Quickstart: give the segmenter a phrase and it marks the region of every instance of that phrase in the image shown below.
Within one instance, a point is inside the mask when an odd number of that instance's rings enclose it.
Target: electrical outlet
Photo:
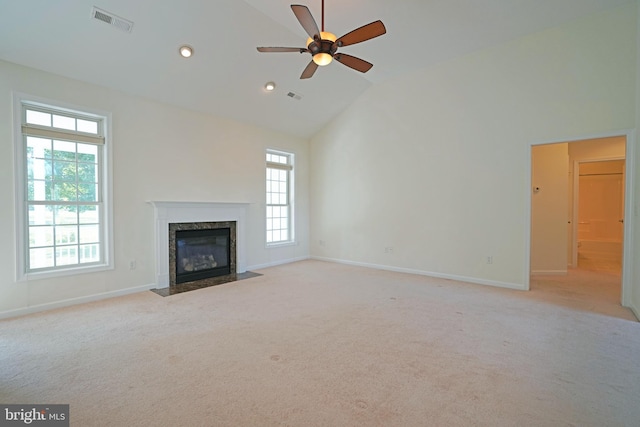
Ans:
[[[131,260],[130,263],[129,268],[130,266],[130,270],[135,270],[137,268],[137,264],[136,260]]]
[[[392,247],[385,247],[384,252],[389,254],[393,254],[394,252],[394,248]]]
[[[493,264],[493,256],[490,255],[486,257],[486,264]]]

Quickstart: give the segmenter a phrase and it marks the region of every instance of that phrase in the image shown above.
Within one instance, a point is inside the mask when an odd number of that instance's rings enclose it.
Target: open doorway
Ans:
[[[586,307],[595,301],[600,300],[616,306],[625,305],[626,292],[624,263],[625,241],[624,215],[628,208],[625,202],[626,195],[632,190],[625,175],[629,145],[629,135],[614,136],[536,145],[531,145],[531,192],[530,267],[529,288],[534,290],[538,287],[556,287],[558,292],[568,299],[583,299]]]
[[[624,237],[623,229],[624,219],[624,205],[625,159],[621,158],[613,160],[576,161],[574,168],[574,192],[573,201],[574,209],[573,218],[574,230],[572,242],[572,260],[571,265],[576,268],[622,275],[622,252]]]

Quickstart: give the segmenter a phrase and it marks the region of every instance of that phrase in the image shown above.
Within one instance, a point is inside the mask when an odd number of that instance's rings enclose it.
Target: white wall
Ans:
[[[572,165],[574,161],[586,161],[619,158],[624,158],[626,154],[626,138],[623,136],[616,136],[618,137],[599,138],[569,143],[569,160]]]
[[[562,274],[567,272],[568,236],[569,201],[568,194],[569,187],[567,181],[569,161],[567,142],[558,144],[539,145],[532,147],[532,183],[531,218],[531,237],[530,270],[532,274]]]
[[[637,1],[625,6],[594,15],[415,73],[372,88],[312,140],[311,151],[311,253],[315,257],[465,279],[477,282],[525,288],[528,275],[526,256],[528,243],[528,154],[531,144],[566,140],[636,127]],[[486,256],[493,256],[493,264],[486,264]],[[385,247],[393,247],[393,252],[385,252]]]
[[[127,292],[152,285],[155,280],[154,233],[153,209],[148,200],[181,201],[252,202],[247,216],[246,251],[248,269],[308,257],[308,142],[297,138],[241,124],[233,121],[172,107],[28,68],[0,61],[0,160],[0,192],[3,202],[0,208],[0,227],[3,238],[0,242],[0,316],[7,316],[87,299]],[[13,163],[12,90],[71,104],[112,112],[112,125],[115,267],[113,271],[60,278],[22,282],[15,282],[14,172]],[[265,148],[276,148],[293,151],[296,155],[296,200],[298,245],[266,250],[264,228]],[[129,262],[136,259],[137,269],[129,270]]]

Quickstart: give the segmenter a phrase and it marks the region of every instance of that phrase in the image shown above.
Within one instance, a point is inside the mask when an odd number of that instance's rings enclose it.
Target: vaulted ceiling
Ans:
[[[310,59],[309,54],[289,53],[258,53],[256,46],[279,46],[304,47],[307,36],[292,12],[288,0],[0,0],[0,59],[20,64],[181,107],[213,114],[303,137],[310,137],[350,104],[369,87],[453,58],[612,7],[624,4],[625,0],[325,0],[325,28],[339,36],[377,19],[384,21],[388,33],[370,41],[342,48],[343,52],[362,58],[375,65],[368,73],[362,74],[336,62],[318,69],[312,79],[300,80],[300,75]],[[94,6],[134,23],[130,33],[92,18]],[[295,0],[308,7],[321,27],[321,0]],[[189,60],[178,56],[178,47],[183,44],[192,45],[196,53]],[[277,84],[276,91],[268,93],[262,88],[269,80]]]

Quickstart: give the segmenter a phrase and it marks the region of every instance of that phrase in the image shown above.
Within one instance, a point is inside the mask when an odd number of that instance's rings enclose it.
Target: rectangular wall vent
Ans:
[[[300,100],[302,99],[302,95],[293,92],[289,92],[288,91],[287,96],[296,100]]]
[[[117,16],[116,15],[98,8],[94,6],[92,10],[92,18],[101,21],[117,28],[123,31],[131,33],[133,26],[133,22]]]

